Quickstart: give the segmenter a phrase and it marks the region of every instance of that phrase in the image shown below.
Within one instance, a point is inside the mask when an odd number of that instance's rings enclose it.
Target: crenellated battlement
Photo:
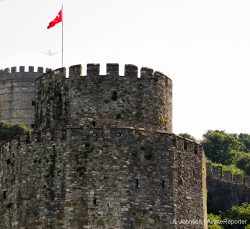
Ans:
[[[36,79],[36,92],[37,96],[36,119],[36,125],[43,129],[51,127],[55,125],[91,125],[90,123],[101,127],[105,125],[119,127],[129,126],[138,128],[155,129],[159,129],[172,132],[172,81],[166,75],[148,68],[142,67],[138,75],[138,67],[134,65],[125,65],[124,71],[124,75],[119,75],[119,64],[106,64],[106,75],[100,75],[100,64],[87,64],[86,75],[83,74],[81,65],[74,65],[69,68],[69,77],[66,79],[66,68],[61,68],[45,73]],[[58,110],[59,114],[53,114],[55,110]],[[49,98],[54,97],[54,102]]]
[[[58,142],[62,141],[69,142],[74,142],[82,139],[83,141],[92,142],[100,141],[121,142],[131,141],[133,139],[138,142],[142,142],[147,141],[152,143],[150,144],[167,144],[166,152],[171,149],[179,150],[180,152],[185,153],[185,151],[192,153],[197,157],[202,156],[203,150],[202,146],[194,141],[189,140],[181,137],[177,135],[162,131],[149,131],[142,129],[138,129],[130,127],[118,128],[98,128],[96,127],[88,128],[80,126],[70,126],[65,129],[59,129],[39,131],[34,131],[31,136],[27,135],[19,136],[1,145],[1,149],[2,153],[9,151],[13,147],[19,147],[23,146],[28,147],[33,144],[41,142]]]
[[[207,176],[213,178],[226,182],[232,183],[235,184],[245,185],[246,187],[250,188],[250,176],[243,176],[240,174],[233,174],[232,171],[222,171],[222,167],[218,166],[214,166],[209,162],[206,164],[207,168]]]
[[[37,66],[36,71],[34,66],[28,66],[26,69],[25,66],[20,66],[18,67],[14,67],[2,69],[0,71],[0,78],[2,74],[3,75],[14,73],[39,73],[41,74],[46,73],[52,70],[48,68],[44,69],[43,67],[38,67]]]
[[[101,75],[100,72],[100,64],[87,64],[86,71],[84,74],[82,71],[82,65],[76,65],[70,66],[68,70],[69,72],[69,78],[80,77],[82,76],[83,78],[87,76],[110,76],[133,77],[140,79],[147,78],[164,78],[170,81],[172,80],[165,75],[158,71],[154,71],[154,70],[150,68],[142,67],[139,71],[137,66],[130,64],[126,64],[124,68],[124,74],[120,75],[119,74],[119,64],[114,63],[109,63],[107,64],[106,65],[106,73],[105,75]],[[65,68],[61,68],[54,70],[46,69],[46,73],[40,77],[45,78],[49,79],[50,76],[57,75],[58,72],[64,72],[66,76],[66,73],[67,69]],[[48,72],[51,74],[45,74],[48,73]],[[38,79],[40,78],[39,76]]]

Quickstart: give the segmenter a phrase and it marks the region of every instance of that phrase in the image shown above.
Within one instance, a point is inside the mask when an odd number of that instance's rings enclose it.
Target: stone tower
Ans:
[[[115,64],[107,64],[107,75],[99,75],[99,65],[89,64],[87,68],[87,75],[82,77],[80,65],[69,67],[69,78],[66,78],[66,69],[62,68],[47,73],[37,78],[35,83],[36,91],[35,130],[31,140],[24,137],[17,139],[5,144],[1,147],[0,162],[0,189],[0,228],[54,228],[71,229],[75,228],[96,229],[144,229],[153,228],[158,229],[193,228],[201,229],[206,228],[205,221],[206,202],[205,195],[205,167],[202,147],[196,143],[172,134],[172,82],[167,76],[144,67],[138,74],[138,68],[133,65],[126,65],[124,75],[119,76],[119,66]]]
[[[7,68],[3,70],[0,70],[0,120],[3,121],[18,123],[24,123],[30,127],[33,127],[34,123],[35,94],[35,88],[34,83],[36,78],[40,75],[44,73],[42,67],[38,67],[37,71],[34,71],[34,67],[30,66],[26,72],[24,66],[20,66],[18,72],[16,67],[12,67],[11,70]]]

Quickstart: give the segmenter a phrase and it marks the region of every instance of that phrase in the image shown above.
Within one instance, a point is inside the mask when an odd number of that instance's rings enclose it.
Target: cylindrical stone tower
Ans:
[[[25,71],[25,67],[21,66],[17,72],[16,67],[12,67],[11,70],[7,68],[3,70],[0,70],[0,120],[15,123],[23,123],[29,126],[29,127],[33,127],[34,123],[34,109],[36,104],[35,99],[35,88],[34,84],[35,80],[39,75],[43,74],[43,68],[39,67],[35,73],[33,65],[29,67],[28,71]]]
[[[172,132],[172,81],[166,76],[159,72],[155,72],[151,69],[147,68],[142,68],[138,76],[138,68],[133,65],[126,65],[124,76],[119,75],[119,64],[107,64],[107,71],[106,75],[99,75],[99,64],[87,64],[87,75],[81,76],[81,65],[71,66],[69,72],[69,78],[65,78],[66,72],[64,68],[47,73],[37,78],[36,83],[37,98],[36,117],[36,126],[41,129],[54,127],[59,128],[66,125],[70,126],[103,127],[131,127]]]

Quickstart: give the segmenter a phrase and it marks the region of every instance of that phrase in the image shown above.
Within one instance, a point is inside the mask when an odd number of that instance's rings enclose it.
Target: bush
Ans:
[[[243,176],[245,175],[245,172],[241,169],[237,167],[237,166],[233,164],[229,165],[224,165],[220,163],[215,163],[209,160],[206,161],[209,163],[211,163],[212,166],[217,166],[222,168],[222,172],[227,171],[231,171],[233,175],[240,174]]]
[[[250,216],[250,204],[248,203],[243,203],[242,205],[238,206],[233,206],[230,210],[225,213],[222,213],[221,216],[222,218],[230,220],[245,220],[247,221],[246,225],[241,224],[237,225],[231,225],[233,226],[228,225],[224,225],[225,229],[237,228],[238,229],[245,228],[249,228]]]
[[[196,138],[191,135],[187,133],[180,133],[179,136],[180,136],[187,139],[194,141],[197,141],[197,139],[194,139]]]
[[[241,154],[241,155],[238,159],[236,163],[237,167],[244,171],[246,175],[249,175],[250,177],[250,154],[248,153],[244,154]]]
[[[216,215],[211,213],[209,214],[208,215],[208,229],[222,229],[224,228],[220,225],[219,224],[219,223],[221,219],[222,218],[218,215]]]
[[[18,136],[23,135],[25,134],[29,136],[31,135],[31,131],[28,127],[23,124],[13,124],[5,122],[0,122],[0,141],[5,141],[10,140]]]

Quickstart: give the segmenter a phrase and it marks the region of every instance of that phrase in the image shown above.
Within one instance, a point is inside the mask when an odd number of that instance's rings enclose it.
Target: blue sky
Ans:
[[[122,72],[124,64],[132,64],[149,67],[162,72],[173,80],[173,94],[174,118],[173,123],[174,133],[188,132],[198,138],[209,129],[219,129],[239,133],[250,133],[249,81],[250,71],[249,67],[250,57],[250,18],[249,9],[250,3],[246,0],[170,0],[64,0],[64,62],[66,67],[77,64],[101,63],[101,72],[105,74],[105,63],[120,63]],[[61,66],[61,24],[49,30],[46,28],[49,22],[55,18],[61,7],[62,1],[54,0],[2,0],[0,4],[0,23],[1,27],[0,40],[0,69],[15,66],[41,66],[55,69]],[[46,50],[50,50],[60,52],[52,57],[45,54]]]

